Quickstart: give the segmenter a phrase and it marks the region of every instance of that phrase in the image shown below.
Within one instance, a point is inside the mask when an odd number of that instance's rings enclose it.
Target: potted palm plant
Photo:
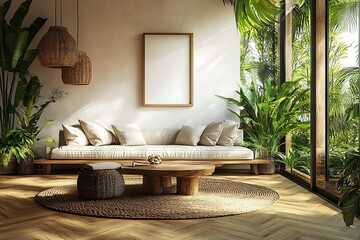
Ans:
[[[248,85],[241,81],[239,83],[239,90],[237,91],[238,99],[218,96],[223,99],[229,104],[237,107],[239,111],[229,110],[239,118],[241,123],[240,127],[244,130],[245,136],[246,144],[261,153],[259,157],[270,159],[274,159],[277,155],[279,146],[284,144],[283,140],[285,136],[295,130],[309,129],[310,125],[309,121],[303,120],[309,113],[304,107],[309,105],[309,100],[306,96],[308,89],[303,89],[298,81],[286,82],[279,86],[268,79],[261,85],[257,85],[255,81]],[[259,170],[264,174],[274,173],[275,169],[273,160],[271,166],[267,166]]]

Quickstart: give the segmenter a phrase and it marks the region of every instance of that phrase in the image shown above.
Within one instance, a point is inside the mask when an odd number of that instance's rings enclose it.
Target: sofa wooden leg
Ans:
[[[50,164],[44,164],[43,167],[45,176],[46,175],[52,174],[51,173],[52,165]]]
[[[255,175],[259,175],[259,165],[257,164],[252,164],[251,166],[250,164],[251,170],[251,172]]]

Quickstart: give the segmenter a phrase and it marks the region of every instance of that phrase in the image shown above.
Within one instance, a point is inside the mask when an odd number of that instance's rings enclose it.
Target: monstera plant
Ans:
[[[28,108],[27,99],[37,99],[37,95],[29,98],[29,94],[38,94],[38,90],[41,86],[35,82],[37,78],[29,74],[28,69],[37,55],[37,49],[28,49],[34,37],[47,20],[39,17],[34,20],[30,26],[22,26],[24,20],[29,10],[32,0],[25,0],[17,9],[9,21],[7,15],[12,2],[11,0],[6,0],[0,8],[0,99],[0,142],[1,144],[0,153],[2,161],[0,165],[6,168],[9,159],[15,159],[10,156],[16,156],[16,160],[21,161],[25,155],[20,153],[30,153],[33,140],[32,133],[22,126],[16,128],[16,116],[19,115],[18,110],[23,107]],[[34,120],[31,124],[36,124]]]

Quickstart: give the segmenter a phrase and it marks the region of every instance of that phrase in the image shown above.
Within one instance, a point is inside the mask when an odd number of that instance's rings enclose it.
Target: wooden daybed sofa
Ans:
[[[199,161],[213,163],[217,166],[222,166],[226,164],[239,164],[250,165],[251,169],[254,174],[259,174],[259,165],[264,164],[268,164],[269,160],[259,159],[254,159],[254,154],[251,149],[241,146],[243,138],[242,130],[237,130],[237,134],[236,139],[233,139],[233,145],[195,145],[189,145],[179,144],[179,139],[182,129],[167,128],[161,129],[145,129],[140,131],[143,138],[143,144],[137,145],[128,144],[123,146],[118,142],[124,143],[126,140],[118,138],[117,143],[96,145],[88,144],[69,144],[69,126],[62,125],[66,128],[59,133],[59,146],[51,151],[50,159],[42,159],[34,160],[34,164],[39,164],[43,165],[45,174],[50,174],[52,165],[62,164],[66,165],[77,164],[84,164],[108,161],[117,162],[123,164],[131,164],[134,160],[139,161],[146,161],[149,155],[159,155],[163,161]],[[85,132],[84,125],[72,126]],[[114,136],[119,134],[115,126]],[[201,142],[205,133],[207,128],[205,130],[201,136]],[[75,135],[82,134],[78,131]],[[91,141],[89,136],[85,136]]]

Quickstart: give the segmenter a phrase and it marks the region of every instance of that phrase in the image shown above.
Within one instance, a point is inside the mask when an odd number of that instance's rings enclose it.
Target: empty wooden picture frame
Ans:
[[[143,33],[143,67],[143,106],[150,107],[189,107],[193,106],[193,33]]]

